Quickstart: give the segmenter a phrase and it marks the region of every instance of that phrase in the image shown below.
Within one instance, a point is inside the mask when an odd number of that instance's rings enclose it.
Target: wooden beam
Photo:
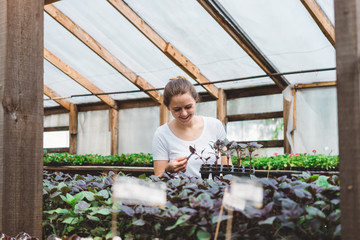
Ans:
[[[44,108],[44,116],[48,116],[56,114],[59,114],[68,113],[69,111],[62,107],[50,107],[48,108]]]
[[[284,143],[283,144],[283,140],[266,140],[264,141],[237,141],[238,143],[242,143],[257,142],[259,144],[263,145],[263,148],[278,147],[283,147]]]
[[[69,143],[69,153],[72,154],[76,154],[77,152],[77,142],[78,124],[78,114],[77,105],[73,104],[72,103],[70,107],[69,118],[69,138],[70,136]]]
[[[43,149],[49,153],[65,153],[65,152],[69,153],[69,148],[45,148]]]
[[[199,69],[186,57],[177,49],[172,44],[167,42],[157,33],[130,8],[124,1],[120,0],[106,0],[142,33],[172,61],[190,76],[199,83],[206,83],[210,82],[206,77],[202,75]],[[210,95],[217,99],[218,97],[218,89],[212,84],[207,85],[203,85],[203,88],[208,91]]]
[[[46,5],[45,10],[48,14],[58,22],[70,32],[110,65],[131,82],[135,85],[142,90],[148,90],[155,88],[149,83],[126,66],[99,43],[87,33],[79,26],[77,25],[70,19],[62,13],[62,12],[52,5]],[[160,104],[160,95],[159,91],[156,90],[152,91],[145,91],[151,98]]]
[[[303,84],[299,84],[294,87],[296,89],[308,88],[321,87],[336,86],[336,81],[332,81],[330,82],[321,82],[315,83]]]
[[[48,49],[44,48],[44,58],[47,60],[67,75],[78,83],[89,91],[94,94],[98,94],[105,93],[101,90],[75,70],[65,63],[60,59],[50,52]],[[118,109],[118,107],[115,101],[110,96],[106,95],[96,95],[99,99],[111,107],[111,108]]]
[[[57,131],[67,131],[69,130],[69,126],[59,126],[57,127],[44,127],[44,131],[43,129],[44,132]]]
[[[359,32],[360,26],[359,15],[360,4],[359,0],[343,0],[341,1],[335,1],[335,23],[336,45],[337,92],[338,120],[339,142],[339,158],[340,180],[340,193],[341,199],[340,203],[341,215],[341,239],[352,240],[359,239],[360,233],[360,207],[359,203],[360,195],[360,180],[359,176],[360,170],[360,68],[358,67],[360,63],[360,39]]]
[[[115,155],[119,154],[118,149],[119,141],[118,136],[119,138],[119,111],[114,109],[110,109],[109,113],[110,115],[110,122],[111,140],[111,155]]]
[[[219,89],[219,97],[217,100],[217,119],[219,119],[222,123],[224,126],[227,122],[227,101],[225,92],[223,89]]]
[[[282,118],[283,116],[283,111],[278,111],[280,112],[271,112],[259,113],[245,114],[233,115],[229,115],[227,116],[228,122],[239,121],[254,120],[265,119],[278,118]]]
[[[45,0],[44,2],[44,6],[45,5],[51,4],[55,2],[59,1],[61,0]]]
[[[284,149],[284,153],[286,153],[290,154],[291,152],[290,142],[288,142],[292,140],[290,139],[288,139],[287,134],[288,126],[288,122],[290,115],[291,102],[286,100],[287,99],[283,98],[283,115],[284,133],[284,146],[283,144]]]
[[[160,125],[162,125],[168,122],[169,122],[169,111],[167,107],[163,104],[161,104],[160,107]]]
[[[261,51],[255,44],[247,35],[230,15],[226,11],[222,6],[217,0],[197,0],[200,4],[218,23],[235,41],[256,63],[275,83],[281,90],[285,89],[289,84],[285,77],[280,75],[270,75],[279,72],[276,68],[271,62]]]
[[[43,156],[43,51],[44,22],[43,13],[44,0],[33,0],[29,1],[19,0],[12,0],[8,1],[0,1],[0,107],[0,231],[13,237],[22,232],[29,234],[34,238],[42,239],[42,220]]]
[[[318,4],[317,4],[316,0],[301,0],[302,3],[319,27],[325,36],[334,47],[335,47],[335,29],[331,22]]]
[[[64,99],[61,99],[61,96],[51,89],[45,85],[43,86],[44,92],[44,94],[59,104],[64,108],[69,111],[70,111],[70,109],[71,103]]]
[[[233,89],[225,90],[226,95],[228,100],[231,99],[242,98],[247,97],[260,96],[276,94],[280,94],[283,92],[275,85],[266,85],[268,86],[248,87],[250,88]]]

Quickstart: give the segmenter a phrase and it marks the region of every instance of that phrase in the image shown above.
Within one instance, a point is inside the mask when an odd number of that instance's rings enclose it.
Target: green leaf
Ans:
[[[196,235],[199,240],[207,240],[211,238],[211,234],[202,230],[198,230]]]
[[[79,218],[77,217],[68,217],[61,222],[64,223],[71,225],[74,225],[78,223],[79,222]]]
[[[134,221],[133,220],[132,225],[138,226],[142,226],[145,225],[145,221],[142,219],[138,219]]]
[[[61,190],[62,193],[67,193],[71,190],[64,182],[60,182],[57,187],[60,191]]]
[[[271,216],[273,217],[270,217],[262,221],[259,221],[258,224],[261,225],[272,225],[274,221],[276,218],[276,216]]]
[[[61,199],[67,203],[73,206],[75,204],[75,200],[76,200],[73,196],[68,193],[67,192],[66,196],[62,195],[60,195]]]
[[[52,214],[55,213],[62,214],[66,214],[70,212],[68,211],[72,211],[71,210],[59,208],[58,208],[54,210],[44,211],[44,213]]]
[[[172,226],[166,228],[166,229],[164,230],[169,231],[175,228],[179,225],[181,225],[181,224],[186,222],[187,221],[191,218],[191,215],[183,215],[179,217],[176,223]]]
[[[89,201],[93,201],[95,200],[94,193],[93,193],[89,191],[81,191],[83,192],[78,192],[80,193],[76,194],[77,199],[79,199],[79,201],[83,199],[84,198],[85,198]]]
[[[89,214],[92,215],[98,214],[105,215],[110,215],[111,213],[110,209],[108,208],[102,208],[95,210]]]
[[[100,221],[100,218],[99,218],[95,216],[90,215],[86,215],[87,218],[92,221]]]
[[[137,177],[140,179],[145,179],[143,180],[147,179],[147,177],[145,173],[142,174]]]
[[[97,199],[101,199],[103,198],[108,199],[109,197],[109,192],[106,190],[104,189],[100,191],[95,194],[94,195],[95,198]]]
[[[317,180],[316,179],[315,184],[321,187],[325,187],[328,188],[332,186],[327,180],[330,178],[327,176],[322,175],[320,176],[319,176]]]
[[[325,214],[320,210],[318,208],[310,206],[307,206],[306,209],[307,212],[310,216],[315,217],[326,218]]]

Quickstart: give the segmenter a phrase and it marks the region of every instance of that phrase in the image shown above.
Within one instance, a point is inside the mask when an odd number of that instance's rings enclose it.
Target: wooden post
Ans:
[[[284,130],[283,128],[284,134],[284,153],[290,153],[291,151],[288,136],[287,138],[288,122],[290,112],[291,102],[286,100],[287,99],[283,98],[283,118]],[[291,142],[291,139],[290,140]]]
[[[340,190],[341,202],[341,238],[349,240],[358,239],[360,234],[360,207],[359,203],[360,195],[360,180],[359,176],[360,170],[360,70],[359,66],[360,38],[359,34],[360,24],[358,20],[360,16],[360,0],[344,0],[340,1],[335,1],[335,16],[336,56],[337,82],[339,145],[340,182],[341,186]]]
[[[44,25],[43,12],[44,0],[33,0],[29,1],[19,0],[1,0],[0,5],[0,231],[13,237],[23,231],[34,237],[41,239],[42,235],[42,202],[43,170],[43,46]]]
[[[168,122],[169,120],[169,111],[167,107],[162,103],[160,106],[160,125],[162,125]]]
[[[227,100],[225,92],[223,89],[219,89],[219,97],[217,100],[217,118],[224,124],[222,125],[226,125],[227,121],[227,117],[226,119],[227,113]]]
[[[77,150],[77,142],[78,124],[78,114],[77,105],[73,104],[70,105],[69,120],[69,128],[70,142],[69,153],[72,154],[76,154]]]
[[[114,155],[118,154],[118,145],[119,125],[119,111],[115,109],[111,108],[109,111],[110,111],[110,120],[111,138],[111,155]]]

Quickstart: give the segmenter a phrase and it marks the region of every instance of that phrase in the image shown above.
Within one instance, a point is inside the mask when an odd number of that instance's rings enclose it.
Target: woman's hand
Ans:
[[[180,171],[184,172],[186,171],[187,161],[188,160],[187,157],[177,157],[179,158],[175,158],[169,161],[167,160],[155,160],[154,163],[154,174],[158,176],[161,176],[163,172],[167,171],[170,172],[180,172]]]
[[[167,167],[165,169],[166,171],[173,172],[184,172],[186,171],[187,161],[188,160],[187,157],[177,157],[179,158],[175,158],[169,161]]]

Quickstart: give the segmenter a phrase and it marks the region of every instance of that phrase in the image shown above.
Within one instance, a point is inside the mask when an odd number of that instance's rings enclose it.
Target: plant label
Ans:
[[[229,209],[233,209],[244,210],[247,204],[257,208],[261,208],[263,201],[263,188],[261,184],[250,179],[245,178],[241,178],[233,176],[230,187],[230,191],[224,193],[224,206]]]
[[[113,193],[113,198],[122,202],[126,204],[135,204],[151,206],[166,206],[166,184],[162,182],[152,182],[140,179],[134,177],[118,176],[114,182],[112,189]]]

